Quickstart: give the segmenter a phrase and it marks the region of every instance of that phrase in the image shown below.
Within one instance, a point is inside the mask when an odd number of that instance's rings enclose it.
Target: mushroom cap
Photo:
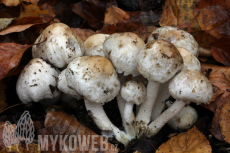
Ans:
[[[131,80],[126,82],[122,85],[121,90],[121,95],[123,99],[127,102],[131,102],[138,105],[142,103],[146,100],[147,94],[146,88],[145,87],[143,83],[137,81]]]
[[[84,55],[87,56],[99,55],[105,57],[103,50],[103,46],[104,42],[108,36],[111,36],[108,34],[96,34],[94,35],[93,35],[89,37],[84,41],[85,53]]]
[[[120,82],[119,80],[112,64],[107,58],[100,56],[81,56],[83,57],[78,57],[71,61],[66,69],[66,77],[68,85],[75,90],[82,96],[86,99],[92,102],[101,103],[107,102],[112,100],[119,93],[120,87]]]
[[[16,86],[16,90],[19,97],[22,102],[26,104],[30,102],[38,102],[42,100],[49,99],[53,99],[58,100],[57,96],[58,97],[60,97],[61,93],[56,87],[57,83],[57,79],[60,72],[56,69],[52,67],[44,61],[42,59],[36,58],[30,61],[24,68],[21,73],[17,81]]]
[[[77,90],[72,89],[68,84],[65,76],[66,70],[65,68],[61,73],[60,75],[59,73],[57,84],[58,89],[64,93],[68,95],[70,95],[75,98],[77,99],[81,99],[82,97],[75,91]]]
[[[182,47],[190,51],[194,56],[198,57],[199,52],[198,51],[198,44],[192,35],[185,31],[174,27],[169,26],[166,26],[155,29],[151,34],[150,34],[148,38],[148,42],[155,40],[164,40],[168,41],[172,43],[177,47]]]
[[[184,48],[179,47],[176,49],[178,49],[183,58],[184,64],[182,71],[186,69],[195,69],[199,71],[201,71],[201,65],[198,59],[188,50]]]
[[[213,91],[212,86],[210,82],[202,73],[197,70],[193,69],[188,69],[183,71],[182,71],[179,73],[170,81],[169,86],[169,91],[172,96],[176,99],[182,101],[183,101],[188,104],[191,102],[195,102],[197,104],[206,103],[211,100],[213,93]]]
[[[167,123],[169,126],[175,130],[181,129],[186,130],[190,128],[194,125],[198,118],[198,114],[196,110],[193,107],[189,106],[185,106],[182,110],[169,121]]]
[[[140,73],[146,78],[151,81],[155,81],[161,83],[163,83],[171,79],[176,73],[182,69],[183,65],[183,59],[176,47],[172,44],[171,43],[164,40],[156,40],[158,41],[153,41],[146,44],[139,53],[137,57],[137,67]]]
[[[38,44],[32,47],[32,54],[33,58],[40,58],[46,61],[47,61],[56,67],[61,68],[65,67],[66,65],[76,57],[81,56],[84,54],[84,45],[81,39],[66,25],[62,23],[54,23],[46,28],[37,39],[34,44]]]
[[[124,73],[125,76],[131,74],[134,76],[140,75],[137,69],[136,60],[137,55],[141,49],[145,44],[144,42],[137,34],[129,32],[124,32],[126,33],[115,33],[111,35],[105,40],[103,49],[105,56],[106,57],[112,62],[115,68],[118,73]]]

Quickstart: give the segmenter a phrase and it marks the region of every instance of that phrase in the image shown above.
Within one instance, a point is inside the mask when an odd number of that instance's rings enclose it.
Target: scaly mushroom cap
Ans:
[[[59,73],[57,84],[58,89],[64,93],[68,95],[70,95],[75,98],[77,99],[81,99],[82,97],[75,91],[77,90],[72,89],[68,84],[65,76],[66,70],[65,68],[61,73],[60,75]]]
[[[76,35],[74,33],[68,26],[62,23],[54,23],[46,28],[37,39],[34,44],[38,44],[32,47],[32,54],[33,58],[40,58],[52,64],[56,67],[61,68],[65,67],[67,64],[75,58],[84,54],[84,45],[81,39]]]
[[[144,42],[137,34],[129,32],[124,32],[126,33],[115,33],[111,35],[105,40],[103,49],[105,56],[106,57],[112,62],[118,73],[124,73],[125,76],[131,74],[134,76],[140,75],[137,69],[136,60],[137,55],[141,49],[145,44]]]
[[[56,87],[57,83],[57,79],[60,72],[56,69],[52,67],[44,61],[42,59],[36,58],[30,61],[25,67],[22,71],[17,81],[16,88],[17,93],[21,101],[26,104],[30,102],[36,102],[47,99],[53,99],[59,97],[60,97],[60,91],[58,91]]]
[[[119,93],[120,87],[120,83],[117,76],[116,72],[113,67],[112,63],[106,58],[101,56],[81,56],[83,57],[78,57],[74,59],[74,60],[70,62],[66,70],[66,77],[68,85],[75,90],[86,99],[90,101],[98,103],[102,103],[110,101]]]
[[[194,102],[198,104],[205,103],[206,103],[211,100],[213,93],[212,85],[211,84],[209,80],[200,72],[194,69],[188,69],[179,73],[170,81],[169,86],[169,91],[172,96],[176,99],[182,101],[183,101],[186,103]]]
[[[184,48],[179,47],[176,49],[178,49],[183,58],[184,64],[182,71],[186,69],[195,69],[199,71],[201,71],[201,66],[199,60],[188,50]]]
[[[94,35],[93,35],[87,38],[84,42],[85,52],[85,56],[89,56],[98,55],[105,57],[103,50],[103,46],[104,42],[108,36],[111,36],[107,34],[96,34]]]
[[[161,83],[163,83],[167,81],[173,77],[178,71],[182,69],[183,65],[183,59],[179,52],[175,46],[169,42],[163,40],[159,40],[157,41],[153,41],[146,44],[139,53],[137,57],[137,67],[140,73],[146,78],[151,81],[155,81]]]
[[[165,40],[170,42],[176,46],[177,47],[182,47],[190,51],[194,56],[198,57],[199,52],[198,51],[198,44],[192,35],[190,34],[189,33],[177,28],[168,26],[163,26],[165,27],[158,28],[153,31],[149,36],[148,38],[148,42],[155,40]]]
[[[126,100],[126,102],[131,102],[138,105],[142,103],[146,100],[147,92],[145,86],[140,82],[132,80],[126,82],[122,85],[121,90],[121,95],[124,100]]]

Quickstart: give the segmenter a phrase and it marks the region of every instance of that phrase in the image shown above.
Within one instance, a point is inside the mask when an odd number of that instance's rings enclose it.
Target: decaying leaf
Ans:
[[[109,25],[105,26],[99,31],[96,32],[98,33],[113,34],[113,33],[122,32],[133,32],[139,35],[144,41],[146,40],[148,35],[146,34],[148,33],[147,28],[144,23],[138,22],[131,22],[127,23],[117,23],[115,27],[115,25]]]
[[[12,43],[0,43],[0,80],[4,78],[8,73],[9,71],[18,65],[24,52],[30,47],[33,45],[23,45]]]
[[[230,131],[229,127],[230,123],[230,92],[226,97],[225,101],[223,103],[222,108],[219,113],[219,121],[221,133],[222,136],[224,141],[227,141],[225,142],[230,143]]]
[[[14,20],[8,27],[1,31],[0,30],[0,35],[4,35],[15,32],[19,32],[24,31],[24,30],[29,28],[34,25],[39,24],[43,24],[44,22],[44,20],[40,17],[22,17],[24,18],[19,18]]]
[[[197,1],[198,0],[188,0],[184,1],[178,0],[172,1],[170,0],[166,0],[162,14],[160,21],[160,25],[163,26],[180,26],[180,28],[185,29],[185,27],[188,31],[188,29],[191,25],[191,32],[194,31],[199,31],[200,29],[200,28],[196,20],[194,20],[195,16],[193,14],[193,9]]]
[[[0,30],[1,30],[8,26],[15,18],[0,18]]]
[[[84,138],[83,138],[84,136],[91,140],[90,141],[88,148],[89,149],[85,151],[86,153],[92,151],[91,148],[101,149],[100,148],[100,147],[105,148],[105,145],[107,149],[104,150],[104,153],[118,153],[119,150],[114,146],[108,142],[106,140],[104,144],[103,143],[104,146],[101,146],[100,140],[105,140],[105,139],[98,135],[90,129],[86,127],[85,127],[76,120],[67,114],[63,112],[59,111],[57,112],[53,112],[49,111],[46,116],[45,123],[45,127],[51,127],[53,130],[54,135],[58,135],[77,136],[77,138],[82,138],[82,139],[78,140],[78,144],[79,144],[75,150],[73,151],[72,152],[76,152],[77,153],[84,150],[84,148],[82,149],[80,145],[82,142]],[[74,142],[68,140],[70,139],[65,139],[68,141],[66,141],[64,146],[65,150],[63,150],[63,153],[71,152],[71,151],[71,148],[69,148],[70,144],[73,144]],[[92,138],[93,139],[95,143],[90,143],[92,142]],[[69,140],[73,140],[74,141],[75,140],[71,139]]]
[[[101,29],[103,27],[103,23],[105,10],[103,7],[100,7],[91,2],[83,1],[72,5],[71,4],[72,11],[79,15],[80,16],[88,21],[90,27],[97,29]]]
[[[212,151],[212,149],[209,143],[209,142],[203,134],[195,127],[193,127],[193,128],[187,131],[171,138],[165,143],[160,146],[156,152],[157,153],[211,153]]]
[[[27,146],[20,144],[22,145],[17,146],[16,144],[8,147],[7,148],[3,148],[0,152],[1,153],[17,152],[20,153],[41,153],[41,149],[40,151],[38,144],[34,143],[30,144],[28,144],[28,151],[26,147]],[[18,149],[20,150],[17,150]]]
[[[229,10],[230,6],[230,1],[222,0],[208,0],[210,1],[204,0],[199,0],[194,8],[194,15],[197,16],[196,20],[197,20],[202,30],[209,30],[214,29],[220,27],[220,25],[225,24],[227,21],[228,23],[230,12]]]
[[[116,25],[117,23],[125,21],[129,19],[129,15],[126,12],[119,8],[112,5],[106,10],[105,14],[104,23],[105,25],[109,24],[113,24]]]
[[[90,36],[94,34],[95,34],[95,32],[89,29],[85,29],[75,28],[71,28],[71,29],[75,34],[81,38],[83,42]]]
[[[3,3],[7,6],[11,6],[10,7],[14,6],[18,6],[20,4],[20,0],[0,0],[0,4]],[[34,4],[36,5],[37,4],[39,0],[22,0],[22,1]]]
[[[230,37],[223,37],[221,38],[216,41],[212,43],[211,52],[214,58],[219,62],[227,66],[230,66],[230,46],[229,41],[230,43]]]

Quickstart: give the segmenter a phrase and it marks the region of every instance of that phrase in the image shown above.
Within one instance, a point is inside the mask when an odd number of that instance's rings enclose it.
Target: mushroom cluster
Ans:
[[[167,123],[174,129],[188,129],[194,124],[197,118],[197,114],[195,110],[189,106],[184,107],[191,102],[199,104],[208,102],[212,97],[212,86],[208,79],[200,72],[201,68],[198,58],[198,45],[192,35],[182,30],[169,26],[158,28],[152,32],[146,44],[138,35],[131,32],[108,34],[96,34],[91,36],[83,42],[71,31],[69,27],[61,23],[55,23],[46,28],[36,41],[33,47],[32,52],[34,58],[25,68],[20,75],[17,84],[17,93],[22,102],[26,103],[31,102],[42,102],[48,99],[53,99],[47,105],[59,99],[62,92],[67,98],[78,99],[84,99],[86,110],[102,133],[104,137],[114,137],[126,147],[133,138],[150,137],[158,133],[161,128]],[[110,120],[103,109],[103,104],[114,99],[116,97],[122,121],[124,127],[124,131],[115,126]],[[167,103],[167,109],[162,113],[163,109],[166,108],[166,102],[170,95],[177,100],[173,103]],[[187,122],[175,124],[178,118]],[[136,116],[133,111],[134,105],[136,105]],[[62,69],[61,73],[57,68]]]

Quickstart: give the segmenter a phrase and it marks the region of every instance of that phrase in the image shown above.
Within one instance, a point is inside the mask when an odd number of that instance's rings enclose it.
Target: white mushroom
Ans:
[[[138,105],[144,102],[146,98],[146,90],[144,84],[143,84],[140,82],[132,80],[126,82],[122,85],[120,93],[122,97],[126,102],[124,109],[124,115],[125,123],[128,124],[133,124],[134,121],[132,117],[133,111],[133,106],[134,104]]]
[[[164,103],[170,96],[168,88],[169,82],[169,81],[162,85],[162,90],[157,97],[157,98],[152,111],[151,119],[154,120],[160,115],[164,107]],[[182,71],[186,69],[195,69],[199,71],[201,71],[201,66],[199,60],[190,52],[186,49],[179,47],[178,46],[178,50],[182,56],[184,63],[184,65]]]
[[[96,55],[105,56],[103,50],[103,46],[104,42],[109,35],[107,34],[96,34],[94,35],[93,35],[89,37],[84,41],[85,53],[84,55],[87,56],[91,56]]]
[[[112,64],[109,60],[104,57],[100,56],[81,56],[83,57],[78,57],[71,61],[66,69],[66,78],[68,85],[83,97],[84,97],[85,101],[86,108],[89,114],[92,118],[98,127],[103,131],[112,131],[118,141],[122,142],[126,147],[129,141],[127,138],[125,133],[121,131],[115,126],[113,124],[109,119],[105,113],[102,106],[106,102],[108,102],[115,98],[115,96],[119,93],[120,87],[120,83]]]
[[[52,67],[44,61],[42,59],[36,58],[30,61],[25,67],[22,71],[17,81],[16,88],[17,93],[21,101],[26,104],[30,102],[42,102],[43,100],[43,105],[45,106],[50,105],[57,101],[60,97],[61,94],[59,90],[57,90],[57,79],[60,72],[56,69]]]
[[[111,35],[105,40],[104,44],[103,49],[105,56],[106,57],[112,62],[118,74],[119,73],[123,73],[124,76],[132,75],[133,77],[140,75],[140,74],[137,69],[137,66],[136,61],[137,55],[145,44],[144,42],[137,34],[129,32],[124,32],[126,33],[115,33]],[[128,126],[125,122],[124,115],[125,100],[119,95],[118,94],[117,99],[118,105],[122,119],[125,130],[128,134],[130,138],[131,139],[135,137],[135,131],[133,126],[129,124]],[[122,83],[124,83],[125,77],[121,76],[119,77]],[[134,115],[132,115],[132,120],[134,120]]]
[[[186,106],[177,114],[170,120],[167,123],[172,129],[177,130],[185,130],[189,129],[194,125],[198,118],[198,114],[196,110],[192,107],[188,105],[189,106]],[[166,102],[167,107],[170,107],[172,104],[170,102]]]
[[[143,40],[137,35],[134,33],[128,32],[124,32],[126,33],[115,33],[111,35],[105,40],[103,48],[104,53],[106,58],[107,58],[112,62],[118,73],[124,73],[125,77],[126,76],[130,74],[134,76],[136,76],[140,74],[137,69],[137,66],[136,61],[137,55],[145,44]]]
[[[206,103],[211,100],[213,93],[212,85],[211,84],[207,78],[200,72],[196,70],[192,69],[187,69],[177,74],[170,82],[169,87],[169,91],[170,93],[176,100],[171,107],[170,107],[165,111],[155,120],[149,125],[148,132],[148,136],[152,136],[156,134],[168,121],[178,113],[180,112],[180,111],[185,105],[191,103],[189,102],[193,102],[198,105],[202,103]]]
[[[140,106],[136,119],[137,123],[137,126],[140,134],[139,135],[146,132],[147,125],[150,121],[153,106],[157,97],[158,93],[161,83],[167,82],[169,80],[179,71],[182,69],[183,65],[183,60],[179,52],[175,46],[169,42],[168,42],[164,40],[156,40],[158,41],[154,41],[147,43],[139,53],[137,59],[137,67],[139,71],[143,76],[149,80],[147,87],[147,98],[145,102]]]
[[[189,33],[177,28],[168,26],[164,26],[156,29],[150,34],[148,38],[148,42],[155,40],[165,40],[170,42],[176,46],[177,47],[182,47],[190,51],[194,56],[198,57],[199,52],[198,51],[198,44],[192,35],[190,34]]]
[[[81,39],[66,25],[62,23],[54,23],[46,28],[37,39],[34,44],[38,44],[32,47],[32,54],[33,58],[40,58],[46,61],[47,61],[53,65],[58,68],[63,68],[71,61],[75,58],[84,54],[84,45]]]

